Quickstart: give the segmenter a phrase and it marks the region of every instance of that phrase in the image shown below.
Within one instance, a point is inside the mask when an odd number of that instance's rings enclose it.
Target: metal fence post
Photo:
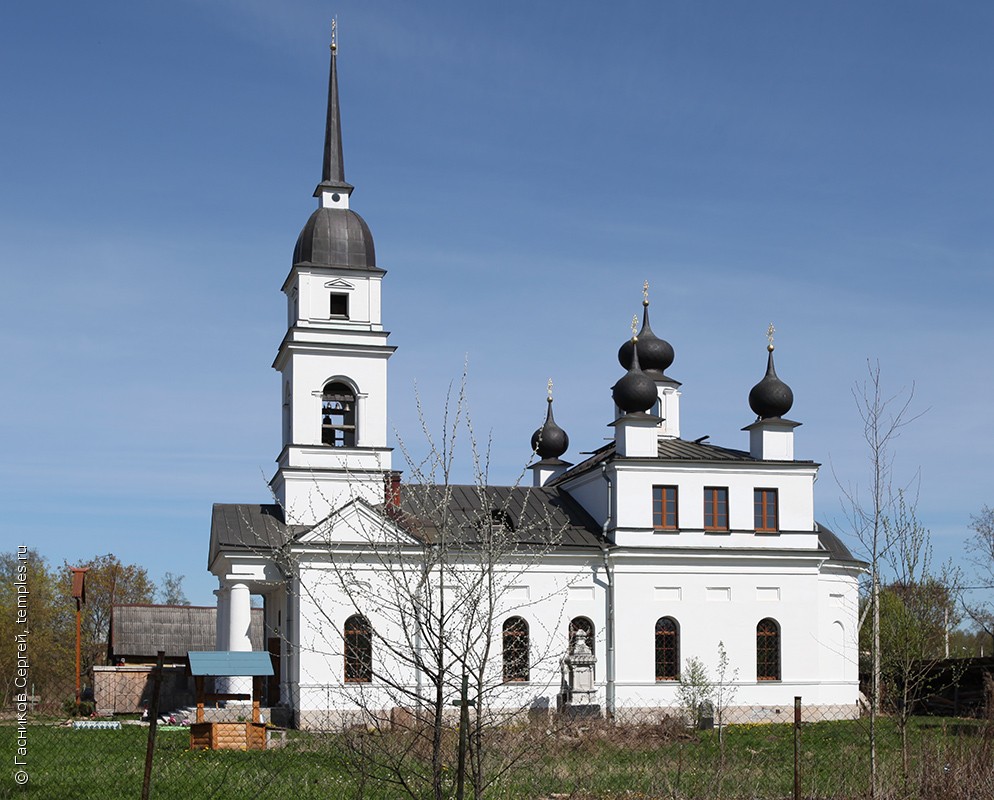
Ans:
[[[152,674],[152,695],[149,710],[149,731],[146,754],[144,776],[141,796],[141,800],[149,800],[153,759],[158,717],[158,709],[164,661],[164,651],[159,650],[157,654],[157,665]]]
[[[794,714],[793,737],[794,759],[794,783],[793,796],[794,800],[801,800],[801,778],[800,761],[801,739],[801,696],[794,696]]]

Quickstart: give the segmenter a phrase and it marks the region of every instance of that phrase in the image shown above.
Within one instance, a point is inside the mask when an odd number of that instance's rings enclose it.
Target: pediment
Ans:
[[[355,285],[341,278],[337,278],[333,280],[325,282],[324,287],[331,289],[337,289],[351,291],[355,289]]]
[[[377,546],[404,546],[417,544],[416,540],[387,517],[361,499],[355,499],[330,514],[324,521],[317,524],[298,539],[299,544],[347,544]]]

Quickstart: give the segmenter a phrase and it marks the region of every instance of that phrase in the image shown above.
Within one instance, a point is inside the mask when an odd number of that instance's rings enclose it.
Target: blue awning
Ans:
[[[192,676],[269,676],[274,675],[270,653],[262,651],[190,651],[187,656]]]

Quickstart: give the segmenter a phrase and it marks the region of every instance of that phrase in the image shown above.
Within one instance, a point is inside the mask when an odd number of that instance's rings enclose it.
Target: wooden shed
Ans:
[[[216,607],[210,606],[131,604],[114,604],[111,609],[111,621],[109,627],[108,664],[156,664],[158,650],[165,651],[165,663],[185,665],[187,652],[192,651],[208,651],[216,646]],[[249,635],[253,650],[265,650],[263,608],[252,608]]]
[[[270,653],[258,651],[191,651],[188,655],[189,670],[195,681],[197,706],[196,721],[191,727],[191,749],[220,749],[257,750],[266,749],[266,725],[260,722],[260,702],[263,678],[274,675]],[[252,704],[251,720],[209,722],[205,721],[204,704],[209,702],[250,699]],[[251,695],[228,693],[205,693],[205,681],[206,677],[252,677],[253,689]]]

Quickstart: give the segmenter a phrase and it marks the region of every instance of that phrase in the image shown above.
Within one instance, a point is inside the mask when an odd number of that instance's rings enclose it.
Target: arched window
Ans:
[[[780,628],[775,620],[767,618],[760,621],[757,626],[756,633],[757,667],[757,681],[781,681],[780,634]]]
[[[580,616],[572,619],[569,623],[569,651],[573,652],[575,642],[577,633],[582,633],[584,642],[591,653],[595,653],[595,631],[593,622],[587,617]]]
[[[372,678],[372,629],[367,619],[361,615],[353,615],[346,620],[344,627],[344,678],[346,682],[370,682]]]
[[[322,432],[321,439],[323,444],[339,447],[354,447],[356,443],[356,399],[354,390],[346,384],[339,382],[332,382],[325,385],[321,398]]]
[[[503,656],[503,678],[505,682],[529,681],[529,631],[527,622],[521,617],[515,616],[509,618],[503,623],[502,632]]]
[[[655,624],[655,675],[657,681],[674,681],[680,679],[680,655],[679,626],[675,619],[668,617],[662,617]]]

